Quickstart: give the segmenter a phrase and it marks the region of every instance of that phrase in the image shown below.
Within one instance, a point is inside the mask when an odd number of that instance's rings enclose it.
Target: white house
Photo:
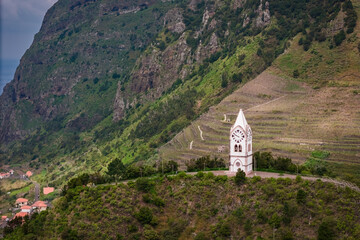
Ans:
[[[247,122],[242,109],[240,109],[239,113],[235,122],[230,131],[230,150],[229,157],[230,161],[229,172],[237,172],[239,168],[244,171],[246,175],[250,174],[253,170],[252,145],[252,132],[250,127]]]
[[[28,204],[28,200],[24,198],[18,198],[15,203],[16,206],[19,207],[23,206]]]
[[[44,201],[38,201],[36,202],[32,205],[33,210],[39,212],[46,210],[47,210],[47,203],[46,205]]]
[[[32,207],[27,205],[25,205],[21,207],[21,212],[31,213],[32,211]]]

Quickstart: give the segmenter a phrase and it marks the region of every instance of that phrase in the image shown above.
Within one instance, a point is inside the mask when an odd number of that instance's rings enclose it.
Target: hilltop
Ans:
[[[260,239],[340,239],[345,238],[356,239],[360,238],[360,211],[359,206],[360,194],[347,188],[339,188],[332,184],[315,181],[307,181],[300,178],[293,180],[286,178],[273,179],[249,178],[244,184],[239,186],[225,176],[215,176],[211,173],[199,173],[195,176],[191,176],[181,173],[176,176],[171,176],[149,179],[142,178],[126,184],[91,187],[80,186],[68,190],[66,194],[54,203],[55,208],[35,216],[21,227],[15,228],[14,232],[6,236],[5,239],[22,239],[35,237],[39,239],[61,238],[66,239],[209,239],[229,239],[233,238]]]

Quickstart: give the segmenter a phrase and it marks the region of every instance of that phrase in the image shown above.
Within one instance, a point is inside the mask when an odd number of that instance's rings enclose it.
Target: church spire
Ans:
[[[248,124],[245,117],[243,112],[241,108],[239,112],[239,113],[235,122],[233,126],[233,127],[240,126],[244,129],[246,129],[246,127]]]

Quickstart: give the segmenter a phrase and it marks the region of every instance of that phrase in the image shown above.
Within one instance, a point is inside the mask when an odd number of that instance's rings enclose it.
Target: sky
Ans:
[[[17,66],[19,65],[20,59],[33,42],[34,36],[40,29],[45,12],[58,0],[0,0],[0,94],[2,94],[3,88],[13,77]]]
[[[0,0],[1,14],[1,33],[0,31],[1,39],[1,46],[0,59],[8,59],[19,60],[32,43],[34,36],[40,29],[43,18],[46,12],[57,0]]]

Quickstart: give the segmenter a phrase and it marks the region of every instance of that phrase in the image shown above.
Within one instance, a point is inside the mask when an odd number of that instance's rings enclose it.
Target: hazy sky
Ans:
[[[20,59],[21,57],[30,46],[33,40],[34,36],[40,29],[43,18],[46,12],[57,0],[0,0],[1,14],[1,44],[0,59]]]

